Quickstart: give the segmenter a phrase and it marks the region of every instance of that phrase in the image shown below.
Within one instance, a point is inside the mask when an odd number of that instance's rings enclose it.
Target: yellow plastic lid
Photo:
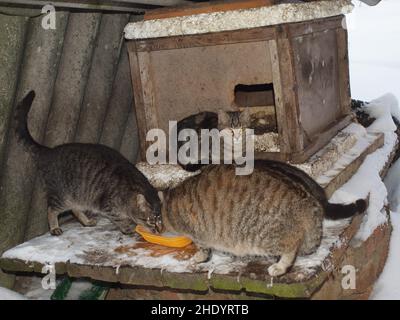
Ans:
[[[182,248],[192,243],[192,240],[189,238],[181,236],[173,236],[175,237],[157,235],[150,232],[145,228],[141,226],[137,225],[135,231],[141,235],[148,242],[164,246],[178,248]]]

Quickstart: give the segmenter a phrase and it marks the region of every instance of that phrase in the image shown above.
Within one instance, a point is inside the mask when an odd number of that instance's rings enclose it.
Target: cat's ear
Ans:
[[[147,207],[147,202],[143,194],[137,194],[136,199],[138,208],[143,212],[146,211]]]
[[[162,203],[164,203],[164,195],[162,191],[158,191],[158,195],[161,202]]]
[[[202,113],[200,113],[194,116],[194,121],[196,126],[200,126],[205,119],[206,117],[206,113],[204,112]]]

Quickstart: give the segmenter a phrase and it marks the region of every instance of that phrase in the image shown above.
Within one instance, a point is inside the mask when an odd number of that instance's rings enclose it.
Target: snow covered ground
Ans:
[[[0,300],[26,300],[25,296],[5,288],[1,287],[0,288]]]
[[[371,7],[354,0],[355,9],[347,18],[349,34],[349,48],[352,97],[358,99],[367,101],[390,92],[400,100],[400,24],[399,20],[400,12],[400,0],[384,0],[377,6]],[[376,284],[371,299],[400,299],[400,188],[399,184],[400,178],[400,161],[398,161],[389,172],[385,182],[388,192],[388,199],[393,211],[391,215],[393,226],[393,232],[391,240],[389,256],[384,270]]]
[[[385,181],[388,192],[388,199],[392,210],[391,217],[393,228],[390,245],[389,256],[382,274],[376,283],[371,298],[375,300],[400,300],[400,182],[400,160],[398,160],[389,171]]]

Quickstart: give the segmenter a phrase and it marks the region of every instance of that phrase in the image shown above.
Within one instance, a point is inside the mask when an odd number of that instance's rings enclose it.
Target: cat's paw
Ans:
[[[50,230],[50,234],[54,236],[60,236],[63,232],[61,228],[53,228],[55,229]]]
[[[138,233],[136,233],[134,228],[120,228],[120,231],[125,235],[129,236],[133,236]]]
[[[276,264],[272,264],[268,269],[268,272],[271,277],[277,277],[282,275],[285,274],[287,269],[285,267],[278,263],[274,263]]]
[[[84,226],[87,227],[92,227],[97,225],[97,220],[93,218],[92,219],[88,219],[88,221],[86,222]]]
[[[196,254],[192,257],[193,262],[197,264],[206,262],[210,259],[211,255],[211,253],[210,249],[199,249]]]

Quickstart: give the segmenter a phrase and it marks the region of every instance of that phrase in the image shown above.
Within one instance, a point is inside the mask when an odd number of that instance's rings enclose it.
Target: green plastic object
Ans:
[[[65,277],[61,282],[56,288],[50,298],[52,300],[65,300],[67,296],[72,284],[72,280],[68,277]]]
[[[108,292],[109,288],[103,284],[98,282],[94,282],[90,288],[81,292],[77,300],[104,300]],[[67,300],[69,292],[73,283],[72,279],[66,276],[57,287],[49,299],[54,300]]]
[[[109,288],[105,287],[105,286],[100,284],[94,283],[92,287],[91,288],[84,291],[79,295],[79,300],[104,300],[108,292]]]

